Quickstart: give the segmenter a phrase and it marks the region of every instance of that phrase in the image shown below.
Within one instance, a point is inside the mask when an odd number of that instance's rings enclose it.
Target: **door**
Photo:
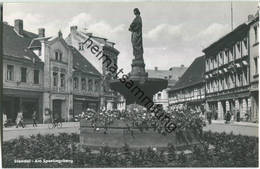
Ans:
[[[61,114],[62,106],[61,108],[62,104],[62,100],[53,100],[53,118],[60,120],[61,120]]]

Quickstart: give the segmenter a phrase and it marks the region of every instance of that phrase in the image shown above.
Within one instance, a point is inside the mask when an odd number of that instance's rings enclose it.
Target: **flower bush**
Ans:
[[[97,126],[107,128],[117,120],[124,121],[130,127],[138,128],[142,132],[150,128],[166,136],[167,132],[165,126],[165,120],[159,120],[155,115],[155,114],[148,111],[144,109],[132,109],[124,111],[115,110],[111,110],[99,112],[95,112],[94,110],[88,110],[87,112],[83,112],[80,116],[80,119],[85,119],[91,122],[91,123],[94,128]],[[203,125],[203,120],[201,116],[201,112],[192,111],[189,109],[184,109],[182,110],[171,110],[167,111],[161,110],[162,114],[169,117],[173,123],[177,125],[176,131],[179,135],[180,138],[185,137],[186,140],[190,140],[192,138],[188,136],[184,136],[187,130],[191,131],[197,134],[201,134]]]
[[[114,149],[107,147],[102,147],[95,149],[85,146],[81,146],[79,143],[79,135],[62,133],[57,136],[53,135],[38,135],[27,138],[20,137],[20,138],[5,142],[3,142],[3,168],[27,167],[25,168],[42,167],[50,168],[69,167],[258,167],[258,138],[231,134],[206,132],[202,133],[200,143],[195,145],[190,145],[184,148],[190,150],[192,154],[188,154],[180,148],[173,145],[169,145],[163,149],[152,148],[142,149],[132,149],[127,145],[126,145],[120,149]],[[22,160],[24,159],[37,160],[42,159],[48,160],[55,159],[60,160],[64,159],[69,160],[73,160],[73,163],[15,163],[14,160]]]

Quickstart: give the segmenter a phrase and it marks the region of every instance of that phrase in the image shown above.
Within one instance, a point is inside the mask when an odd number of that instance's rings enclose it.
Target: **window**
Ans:
[[[59,51],[55,51],[55,60],[58,61],[62,61],[62,53]]]
[[[59,52],[56,51],[55,54],[55,60],[58,61],[59,57]]]
[[[95,92],[98,92],[100,88],[99,81],[97,80],[95,80]]]
[[[222,65],[223,63],[223,53],[221,51],[219,57],[220,57],[219,60],[219,65]]]
[[[236,51],[236,59],[241,57],[241,46],[239,41],[236,46],[237,50]]]
[[[60,87],[63,88],[65,87],[65,74],[61,73],[60,76],[60,83],[61,81]]]
[[[78,89],[78,78],[76,77],[75,76],[73,80],[74,84],[73,82],[74,86],[73,84],[74,89]]]
[[[229,51],[229,61],[233,61],[234,60],[233,49],[232,47]]]
[[[161,93],[158,93],[157,95],[157,99],[160,100],[161,98]]]
[[[56,87],[57,87],[58,83],[58,73],[57,72],[53,72],[53,86]]]
[[[26,78],[27,72],[27,68],[22,67],[21,70],[21,82],[25,82],[26,84],[27,78],[26,80],[27,76]]]
[[[257,24],[255,27],[254,25],[254,29],[255,39],[255,43],[259,42],[258,41],[258,34],[257,36],[258,32],[257,34],[258,29]]]
[[[79,51],[85,50],[84,49],[84,45],[81,41],[79,44]]]
[[[39,70],[34,70],[34,84],[39,84]]]
[[[81,84],[82,90],[85,90],[86,88],[86,79],[84,78],[81,79]]]
[[[237,81],[238,79],[237,84],[238,87],[242,86],[242,76],[239,72],[237,75]]]
[[[88,91],[93,91],[93,83],[92,79],[89,79],[88,82],[88,87],[89,85]]]
[[[10,81],[14,80],[14,66],[12,65],[7,65],[7,80],[12,80]]]
[[[254,59],[255,71],[255,75],[259,74],[258,73],[258,57],[255,57]]]

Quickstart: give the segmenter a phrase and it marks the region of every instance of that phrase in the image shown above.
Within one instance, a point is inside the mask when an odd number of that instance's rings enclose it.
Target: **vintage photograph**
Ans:
[[[259,1],[134,1],[117,0],[109,2],[89,0],[85,1],[30,2],[16,3],[5,2],[1,4],[0,44],[1,90],[0,108],[2,121],[1,164],[3,168],[116,168],[181,167],[259,167],[259,146],[258,133],[259,111]]]

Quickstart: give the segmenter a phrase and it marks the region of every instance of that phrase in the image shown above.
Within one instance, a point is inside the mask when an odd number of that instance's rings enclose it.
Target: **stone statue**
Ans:
[[[140,15],[140,12],[138,8],[135,8],[134,11],[135,16],[136,16],[130,26],[129,31],[131,31],[132,32],[131,39],[132,44],[133,48],[133,54],[135,57],[135,59],[139,59],[143,60],[143,50],[142,33],[142,19]]]

